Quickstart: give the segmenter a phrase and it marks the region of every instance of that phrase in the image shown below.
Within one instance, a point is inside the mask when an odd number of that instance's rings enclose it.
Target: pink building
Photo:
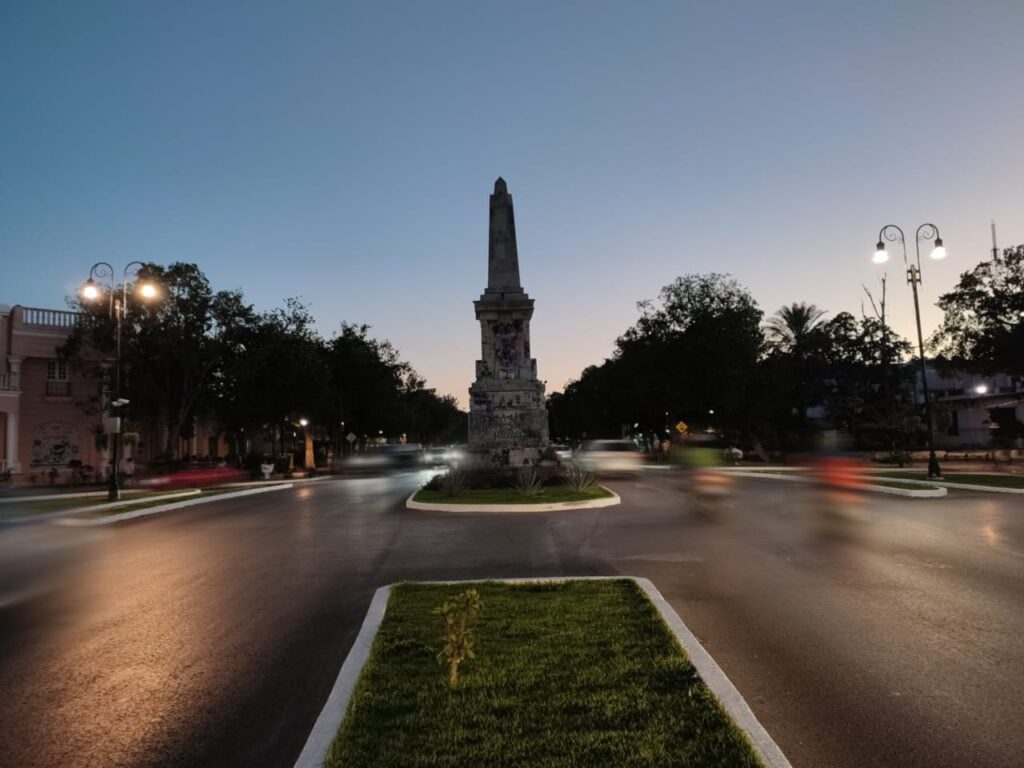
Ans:
[[[106,472],[109,462],[109,450],[97,448],[97,434],[102,428],[105,399],[101,381],[58,359],[58,351],[78,323],[78,314],[72,311],[0,305],[0,471],[10,470],[14,478],[22,482],[41,482],[95,479]],[[228,447],[215,424],[199,420],[189,426],[189,438],[179,438],[175,445],[175,458],[201,456],[210,459],[226,456]],[[126,444],[121,454],[123,472],[130,463],[156,460],[166,444],[166,428],[142,418],[137,426],[142,440],[136,445]]]
[[[80,465],[100,469],[105,463],[105,455],[96,449],[95,431],[102,423],[101,413],[87,415],[81,404],[100,395],[98,381],[86,377],[58,358],[58,348],[63,345],[77,322],[77,314],[70,311],[0,305],[0,435],[0,470],[7,470],[24,480],[47,477],[54,469],[63,474]]]

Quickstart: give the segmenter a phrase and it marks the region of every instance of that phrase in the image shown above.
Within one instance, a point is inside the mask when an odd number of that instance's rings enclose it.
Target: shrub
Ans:
[[[455,468],[450,468],[442,478],[441,483],[443,491],[447,496],[452,497],[459,495],[465,488],[465,477],[463,472]]]
[[[475,658],[473,647],[474,639],[471,623],[475,621],[482,607],[482,603],[476,590],[471,588],[446,601],[442,605],[432,611],[442,617],[442,649],[437,655],[438,664],[447,666],[449,687],[456,688],[460,665],[467,659]]]
[[[533,497],[539,495],[543,488],[543,480],[534,466],[528,466],[519,470],[511,486],[520,494],[529,497]]]
[[[595,474],[576,464],[570,463],[566,465],[565,475],[563,476],[564,483],[577,492],[582,492],[587,490],[594,486],[596,479]]]

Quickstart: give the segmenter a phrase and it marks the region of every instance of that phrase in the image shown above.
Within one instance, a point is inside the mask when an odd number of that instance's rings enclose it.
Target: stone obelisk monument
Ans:
[[[476,362],[476,380],[470,387],[469,439],[471,452],[479,463],[516,466],[535,463],[548,443],[548,417],[544,402],[544,383],[538,380],[536,360],[531,358],[529,326],[535,303],[521,287],[512,199],[505,181],[498,177],[490,200],[488,284],[480,299],[474,302],[476,317],[482,328],[482,359]]]

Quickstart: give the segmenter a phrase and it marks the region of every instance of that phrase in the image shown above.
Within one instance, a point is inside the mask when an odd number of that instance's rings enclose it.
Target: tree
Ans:
[[[794,303],[778,310],[766,323],[766,334],[769,344],[774,348],[802,359],[820,342],[819,330],[826,312],[812,304]]]
[[[218,397],[211,413],[227,431],[240,435],[245,430],[251,435],[262,432],[279,440],[282,454],[286,433],[299,418],[308,418],[314,425],[323,424],[327,414],[324,404],[328,397],[328,374],[325,343],[316,331],[310,309],[297,298],[286,299],[285,306],[252,317],[231,340],[235,343],[224,352]]]
[[[426,388],[424,381],[388,341],[373,339],[369,334],[370,326],[343,323],[339,333],[326,344],[326,364],[329,377],[328,393],[325,403],[328,422],[337,426],[337,439],[340,443],[342,421],[345,433],[351,432],[359,436],[376,436],[380,432],[390,435],[403,434],[412,442],[461,442],[465,440],[467,416],[451,397],[439,397],[434,390]]]
[[[953,290],[941,296],[937,304],[945,312],[943,322],[931,341],[933,348],[959,365],[987,373],[1002,372],[1024,376],[1024,244],[1004,250],[1001,256],[980,263],[971,271],[962,273],[958,284]]]
[[[348,430],[360,435],[403,434],[420,441],[462,441],[467,418],[452,398],[438,396],[387,341],[370,338],[368,326],[343,324],[341,332],[326,342],[316,330],[311,310],[298,299],[287,299],[284,307],[257,314],[238,291],[213,291],[197,265],[176,263],[166,267],[147,263],[138,275],[160,285],[159,299],[146,303],[130,297],[122,328],[122,395],[131,402],[127,415],[149,426],[148,433],[158,435],[160,455],[174,460],[181,438],[188,436],[194,419],[203,418],[234,439],[236,447],[261,435],[284,446],[286,433],[304,416],[319,435],[326,433],[339,445]],[[63,353],[99,377],[107,378],[115,344],[115,326],[105,301],[98,306],[75,299],[74,305],[84,315]],[[108,358],[103,365],[94,365],[95,351]]]
[[[824,349],[829,337],[823,331],[823,318],[826,312],[812,304],[794,303],[778,310],[765,324],[769,353],[772,363],[767,369],[774,374],[777,384],[782,384],[782,390],[792,392],[792,405],[787,404],[787,413],[776,413],[776,419],[787,423],[789,414],[795,409],[796,419],[795,427],[801,430],[806,429],[807,412],[810,405],[820,403],[823,397]]]
[[[912,381],[906,370],[889,363],[889,354],[901,356],[911,353],[910,342],[895,334],[874,317],[863,316],[859,321],[851,314],[842,312],[820,327],[823,339],[821,351],[824,364],[822,399],[833,426],[851,434],[857,444],[870,447],[896,448],[903,445],[909,436],[908,424],[913,424]]]
[[[585,370],[578,381],[570,383],[562,393],[555,393],[548,400],[553,434],[571,437],[616,435],[636,424],[641,431],[662,433],[669,420],[681,419],[695,425],[714,422],[717,427],[744,429],[750,421],[755,373],[763,339],[760,324],[762,314],[753,298],[737,281],[726,275],[712,273],[684,275],[662,289],[657,301],[639,302],[640,319],[617,340],[613,358]]]
[[[148,263],[139,270],[138,277],[153,281],[161,287],[156,300],[145,302],[134,299],[130,291],[122,327],[122,395],[130,401],[128,416],[156,424],[160,429],[162,454],[174,458],[183,428],[202,408],[221,360],[223,348],[238,324],[249,322],[250,311],[242,302],[239,294],[229,291],[213,292],[206,277],[196,264],[174,263],[167,267]],[[63,350],[67,356],[82,360],[82,349],[87,345],[110,356],[114,355],[115,323],[108,313],[105,302],[94,304],[77,300],[76,309],[83,313],[83,320]],[[114,289],[120,295],[121,286]]]

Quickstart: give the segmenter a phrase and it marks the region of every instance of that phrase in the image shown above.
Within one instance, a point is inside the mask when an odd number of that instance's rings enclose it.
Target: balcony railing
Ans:
[[[0,391],[19,391],[18,373],[0,373]]]
[[[70,382],[66,380],[46,380],[46,395],[52,397],[65,397],[70,396]]]
[[[22,325],[39,327],[65,329],[69,331],[74,328],[78,321],[79,313],[73,311],[20,307],[20,318]]]

